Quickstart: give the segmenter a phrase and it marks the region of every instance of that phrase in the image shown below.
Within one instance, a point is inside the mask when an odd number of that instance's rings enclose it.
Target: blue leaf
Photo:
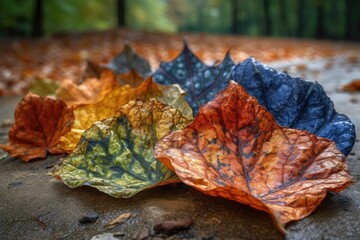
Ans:
[[[159,69],[155,73],[153,77],[157,83],[164,84],[179,84],[187,93],[186,98],[196,115],[201,106],[214,98],[217,92],[223,89],[227,86],[230,79],[230,73],[234,66],[234,64],[230,57],[229,52],[226,55],[223,61],[219,65],[213,66],[207,66],[200,60],[199,60],[189,48],[186,42],[184,42],[184,47],[182,53],[176,57],[173,61],[167,62],[162,62]]]
[[[151,69],[150,65],[148,61],[136,54],[134,50],[126,43],[125,42],[124,50],[119,54],[109,63],[105,66],[110,69],[117,74],[122,74],[130,72],[133,69],[143,77],[145,78],[151,74]]]
[[[231,78],[243,86],[249,94],[253,96],[268,110],[272,113],[279,125],[297,129],[306,130],[319,136],[333,140],[344,155],[348,155],[353,147],[356,138],[355,127],[348,117],[335,111],[333,102],[326,94],[321,85],[316,82],[309,82],[297,77],[292,77],[285,73],[279,72],[256,61],[252,58],[248,58],[242,63],[236,66],[231,73]]]

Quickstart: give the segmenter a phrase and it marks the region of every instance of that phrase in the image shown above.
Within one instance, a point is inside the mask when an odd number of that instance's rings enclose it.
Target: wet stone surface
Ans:
[[[269,215],[239,203],[205,195],[182,184],[172,184],[144,191],[128,199],[116,199],[89,187],[82,187],[71,189],[47,174],[62,156],[49,156],[44,160],[38,160],[28,163],[9,157],[0,160],[0,239],[157,239],[284,239],[283,235],[275,228]],[[360,143],[358,139],[353,149],[347,160],[351,173],[357,181],[346,190],[340,193],[330,193],[316,210],[309,216],[299,221],[288,224],[286,228],[288,232],[285,238],[290,239],[359,239],[360,231],[360,154]],[[344,93],[336,90],[342,85],[360,76],[360,65],[355,63],[344,63],[345,58],[306,61],[302,60],[273,63],[269,65],[279,70],[285,70],[294,75],[317,81],[321,84],[335,103],[336,110],[347,115],[355,123],[358,138],[360,137],[360,93]],[[192,219],[192,225],[169,236],[162,233],[155,233],[152,229],[158,224],[165,221],[173,221],[178,219]],[[0,121],[11,119],[16,105],[20,101],[21,97],[0,97]],[[132,217],[110,229],[104,227],[123,213],[130,213]],[[78,220],[92,212],[99,214],[97,220],[89,224],[81,224]],[[0,143],[6,143],[9,124],[2,124],[0,131]],[[332,63],[331,68],[326,64]]]

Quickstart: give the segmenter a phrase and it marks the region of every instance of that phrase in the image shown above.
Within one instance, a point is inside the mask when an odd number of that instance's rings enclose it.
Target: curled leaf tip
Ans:
[[[277,125],[273,116],[241,87],[238,83],[231,81],[228,88],[218,94],[216,98],[203,106],[192,123],[183,129],[171,133],[160,140],[155,147],[155,157],[175,172],[184,183],[194,187],[207,194],[214,196],[219,196],[242,203],[267,212],[272,216],[280,231],[285,232],[284,228],[286,223],[306,217],[318,206],[328,191],[342,191],[354,181],[349,174],[344,155],[337,149],[335,143],[327,139],[315,136],[307,131],[292,129]]]

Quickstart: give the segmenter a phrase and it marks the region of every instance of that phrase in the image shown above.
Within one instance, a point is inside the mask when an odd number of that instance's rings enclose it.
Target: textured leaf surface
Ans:
[[[94,78],[90,78],[85,80],[81,83],[79,85],[75,83],[71,80],[64,80],[61,84],[59,88],[56,92],[56,97],[64,101],[67,105],[71,106],[75,105],[95,103],[101,100],[112,90],[118,86],[115,76],[110,70],[104,70],[101,74],[100,79]]]
[[[146,77],[150,75],[151,73],[151,69],[150,65],[147,60],[137,55],[133,49],[127,44],[125,42],[124,49],[119,55],[118,55],[108,64],[107,65],[108,68],[112,70],[117,74],[122,74],[130,72],[133,69],[139,73],[142,77]]]
[[[270,213],[280,230],[284,231],[284,225],[290,221],[300,219],[310,214],[320,203],[328,191],[341,191],[353,182],[345,163],[345,158],[331,140],[317,137],[306,131],[287,128],[278,126],[271,114],[243,89],[240,85],[232,81],[227,89],[219,93],[215,99],[202,107],[199,113],[192,123],[183,129],[172,133],[160,140],[155,147],[155,156],[178,175],[183,182],[205,193],[215,196],[219,196],[240,202]]]
[[[71,187],[77,187],[82,185],[86,185],[94,187],[106,193],[115,197],[130,197],[142,190],[162,184],[178,181],[177,176],[160,162],[156,160],[153,153],[156,142],[161,138],[174,130],[181,129],[189,123],[188,119],[182,116],[180,111],[157,101],[154,99],[144,101],[140,100],[132,101],[120,108],[118,117],[112,118],[97,122],[89,129],[85,131],[79,144],[76,148],[73,153],[66,158],[60,167],[53,176],[60,177],[65,184]]]
[[[15,122],[9,132],[9,143],[5,145],[0,145],[1,148],[8,152],[11,156],[20,158],[24,161],[29,161],[36,158],[45,158],[47,151],[53,154],[65,153],[58,146],[60,137],[69,131],[70,131],[74,118],[71,108],[67,107],[63,101],[54,99],[50,97],[42,97],[32,94],[27,94],[18,105],[15,111]]]
[[[356,138],[354,125],[347,116],[340,114],[335,111],[333,102],[329,98],[320,84],[306,81],[300,78],[292,77],[285,73],[281,73],[258,62],[251,58],[249,58],[242,63],[236,66],[231,74],[231,78],[242,85],[249,94],[257,98],[260,104],[272,113],[279,125],[308,131],[322,137],[335,141],[337,146],[345,155],[349,154],[354,144]]]
[[[131,88],[127,85],[115,89],[109,93],[107,95],[103,100],[95,104],[83,105],[79,106],[74,109],[75,121],[71,131],[61,138],[61,147],[68,152],[71,152],[79,141],[82,133],[92,125],[96,121],[112,117],[115,115],[117,110],[123,105],[134,99],[139,99],[155,98],[161,102],[172,106],[180,110],[185,117],[192,118],[192,110],[183,97],[179,89],[175,86],[159,86],[153,82],[151,78],[149,78],[136,88]]]
[[[160,68],[155,72],[154,77],[155,81],[162,84],[179,84],[187,93],[185,98],[189,103],[196,115],[201,105],[213,99],[218,91],[226,87],[230,78],[230,73],[234,65],[228,52],[223,62],[216,66],[207,66],[200,60],[199,60],[189,48],[185,41],[182,53],[172,61],[168,62],[164,62],[160,64]]]

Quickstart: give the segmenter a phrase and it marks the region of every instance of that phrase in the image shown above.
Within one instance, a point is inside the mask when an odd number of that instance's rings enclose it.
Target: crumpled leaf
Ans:
[[[83,135],[80,142],[72,154],[67,157],[58,170],[54,172],[54,176],[59,177],[67,185],[71,187],[77,187],[83,185],[91,186],[114,197],[130,197],[142,190],[167,183],[178,181],[177,176],[160,162],[156,160],[153,153],[156,142],[161,138],[174,130],[181,129],[189,123],[188,119],[182,116],[180,111],[169,106],[159,102],[154,99],[144,101],[140,100],[132,101],[120,108],[118,117],[106,119],[102,121],[96,122]]]
[[[162,62],[159,69],[154,74],[154,80],[159,83],[164,84],[179,84],[187,93],[185,98],[189,103],[195,115],[198,111],[200,106],[213,99],[218,91],[224,89],[227,85],[230,78],[230,73],[234,66],[234,64],[230,57],[229,51],[226,55],[223,61],[218,66],[207,66],[200,60],[199,60],[189,48],[186,42],[184,42],[184,47],[182,53],[176,57],[173,61],[167,62]]]
[[[349,154],[354,144],[356,138],[355,127],[348,117],[335,111],[333,102],[329,98],[320,84],[306,81],[300,78],[292,77],[285,73],[281,73],[258,62],[251,58],[249,58],[242,63],[236,66],[231,74],[231,78],[242,85],[249,94],[257,98],[260,104],[264,106],[268,111],[272,113],[279,125],[308,131],[322,137],[335,141],[337,146],[345,155]]]
[[[55,95],[55,93],[59,86],[59,84],[53,81],[37,77],[33,79],[29,88],[29,92],[44,97],[46,96]]]
[[[151,73],[151,69],[150,65],[147,60],[137,55],[133,49],[131,48],[129,44],[125,43],[124,46],[124,50],[118,55],[109,63],[106,66],[117,74],[122,74],[130,72],[133,69],[139,73],[142,77],[148,77]]]
[[[280,230],[285,231],[284,226],[287,222],[300,219],[310,214],[320,203],[328,191],[339,192],[353,182],[345,163],[345,158],[336,147],[334,142],[327,139],[318,137],[306,131],[287,128],[277,125],[272,115],[252,97],[236,82],[232,81],[227,89],[219,93],[215,99],[202,107],[199,113],[192,123],[183,129],[172,133],[166,136],[157,143],[155,149],[155,157],[175,172],[185,184],[192,186],[205,193],[214,196],[219,196],[240,202],[270,213]]]
[[[101,100],[113,89],[119,86],[115,78],[115,75],[109,70],[104,70],[101,74],[100,79],[95,78],[87,79],[82,83],[78,85],[71,80],[64,80],[61,84],[59,88],[56,92],[56,97],[64,101],[67,105],[72,106],[76,105],[85,104],[95,103]]]
[[[0,145],[1,148],[9,153],[13,157],[18,157],[25,161],[29,161],[36,158],[45,158],[48,151],[53,154],[60,154],[65,152],[58,148],[59,138],[70,130],[74,119],[74,116],[71,108],[66,105],[62,100],[57,100],[50,97],[42,97],[32,94],[27,94],[15,109],[15,122],[9,131],[9,143]]]
[[[108,118],[113,117],[118,109],[123,105],[134,99],[138,99],[155,98],[161,102],[172,106],[180,110],[185,117],[192,118],[192,110],[183,97],[180,90],[175,86],[159,86],[153,82],[151,77],[136,88],[131,88],[127,85],[115,89],[107,94],[106,98],[99,102],[94,104],[84,105],[79,106],[74,109],[75,121],[71,131],[65,135],[60,139],[61,143],[61,148],[70,153],[75,148],[81,137],[82,133],[92,125],[96,121]]]

